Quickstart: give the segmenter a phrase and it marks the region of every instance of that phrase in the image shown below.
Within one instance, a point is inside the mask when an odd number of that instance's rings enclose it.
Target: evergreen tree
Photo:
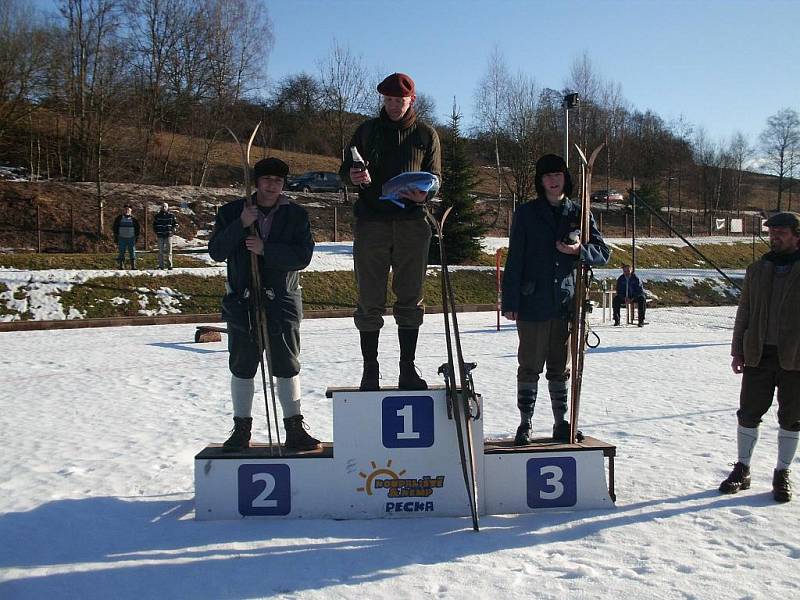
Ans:
[[[478,182],[478,177],[475,169],[467,155],[467,144],[461,135],[460,126],[462,116],[454,103],[442,150],[443,154],[443,183],[439,195],[442,205],[441,209],[442,213],[449,207],[454,207],[445,224],[444,233],[448,264],[457,264],[476,259],[481,253],[481,239],[487,228],[481,224],[479,215],[476,210],[474,188]],[[429,263],[439,264],[439,248],[438,239],[434,236],[431,243]]]

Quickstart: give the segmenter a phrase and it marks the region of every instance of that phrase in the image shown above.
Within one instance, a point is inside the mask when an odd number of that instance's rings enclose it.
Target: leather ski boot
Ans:
[[[362,376],[359,388],[360,391],[376,391],[380,390],[379,380],[380,376],[379,363],[376,361],[365,361],[363,364]]]
[[[514,446],[526,446],[532,444],[532,416],[523,414],[521,417],[521,422],[517,429],[514,441]]]
[[[398,387],[402,390],[428,390],[427,382],[420,377],[414,364],[419,328],[399,328],[398,335],[400,350],[400,357]]]
[[[570,434],[570,425],[568,421],[564,420],[554,424],[553,429],[553,440],[558,442],[567,443],[569,442]],[[576,430],[576,442],[582,442],[584,439],[584,435],[580,430]]]
[[[734,494],[741,490],[745,490],[749,489],[751,484],[750,467],[740,462],[734,464],[733,469],[727,478],[719,485],[719,491],[724,494]],[[774,489],[774,480],[773,487]]]
[[[360,331],[360,344],[363,360],[363,369],[361,382],[359,387],[360,391],[377,391],[381,388],[379,382],[380,376],[380,372],[378,360],[378,346],[380,330],[376,331]]]
[[[788,469],[774,470],[772,486],[774,499],[778,502],[789,502],[792,498],[792,488],[790,478],[790,470]]]
[[[318,449],[321,445],[320,440],[313,437],[305,430],[309,427],[303,420],[303,416],[301,414],[283,419],[286,433],[284,445],[287,449],[299,450],[304,451]]]
[[[399,364],[399,372],[398,387],[402,390],[428,390],[427,382],[420,377],[413,361],[405,361],[401,360]]]
[[[249,448],[249,442],[251,438],[252,417],[233,417],[234,427],[229,438],[223,444],[223,452],[237,452]]]

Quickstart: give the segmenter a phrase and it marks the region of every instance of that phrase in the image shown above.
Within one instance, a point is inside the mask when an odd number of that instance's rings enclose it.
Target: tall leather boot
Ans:
[[[410,329],[398,329],[398,335],[400,347],[400,357],[398,387],[402,390],[427,390],[428,388],[426,381],[420,377],[414,363],[419,330],[418,328]]]
[[[379,380],[380,376],[379,364],[377,359],[378,355],[378,345],[380,330],[374,331],[360,331],[360,343],[363,360],[363,368],[362,377],[359,388],[362,391],[378,391],[380,388]]]
[[[223,443],[223,452],[234,452],[241,451],[249,447],[249,442],[251,438],[252,417],[233,417],[234,427],[229,438]]]
[[[536,399],[538,384],[537,382],[518,382],[517,387],[517,403],[520,414],[520,424],[515,435],[514,446],[524,446],[529,445],[532,441],[532,418]]]

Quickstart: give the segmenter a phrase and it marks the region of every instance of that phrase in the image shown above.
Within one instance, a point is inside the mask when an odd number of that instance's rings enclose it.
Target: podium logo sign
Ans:
[[[291,511],[291,486],[289,465],[284,464],[246,464],[239,467],[237,476],[238,486],[238,501],[240,514],[244,516],[279,516],[288,515]]]
[[[577,487],[576,462],[573,457],[550,457],[548,458],[533,458],[528,461],[526,466],[527,474],[527,503],[530,508],[568,507],[577,504]]]
[[[385,512],[431,512],[435,510],[433,501],[426,499],[431,497],[436,489],[444,488],[445,475],[436,476],[426,475],[419,478],[404,477],[407,472],[403,469],[396,471],[392,468],[392,460],[389,459],[385,467],[379,467],[375,461],[370,462],[372,470],[368,473],[359,472],[359,476],[364,480],[364,484],[355,490],[372,496],[379,492],[386,491],[386,497],[391,500],[385,504]]]
[[[434,413],[433,398],[429,396],[385,396],[382,401],[382,416],[381,421],[383,446],[387,448],[427,448],[434,445]]]

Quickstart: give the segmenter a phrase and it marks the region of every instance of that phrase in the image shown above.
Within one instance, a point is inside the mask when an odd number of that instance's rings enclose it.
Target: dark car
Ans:
[[[343,190],[344,185],[338,174],[331,172],[313,171],[304,173],[291,179],[287,185],[287,189],[292,191],[313,192],[337,192]]]
[[[603,201],[611,201],[620,202],[624,200],[623,194],[615,190],[611,189],[612,190],[600,190],[595,192],[591,194],[591,200],[596,202]]]

